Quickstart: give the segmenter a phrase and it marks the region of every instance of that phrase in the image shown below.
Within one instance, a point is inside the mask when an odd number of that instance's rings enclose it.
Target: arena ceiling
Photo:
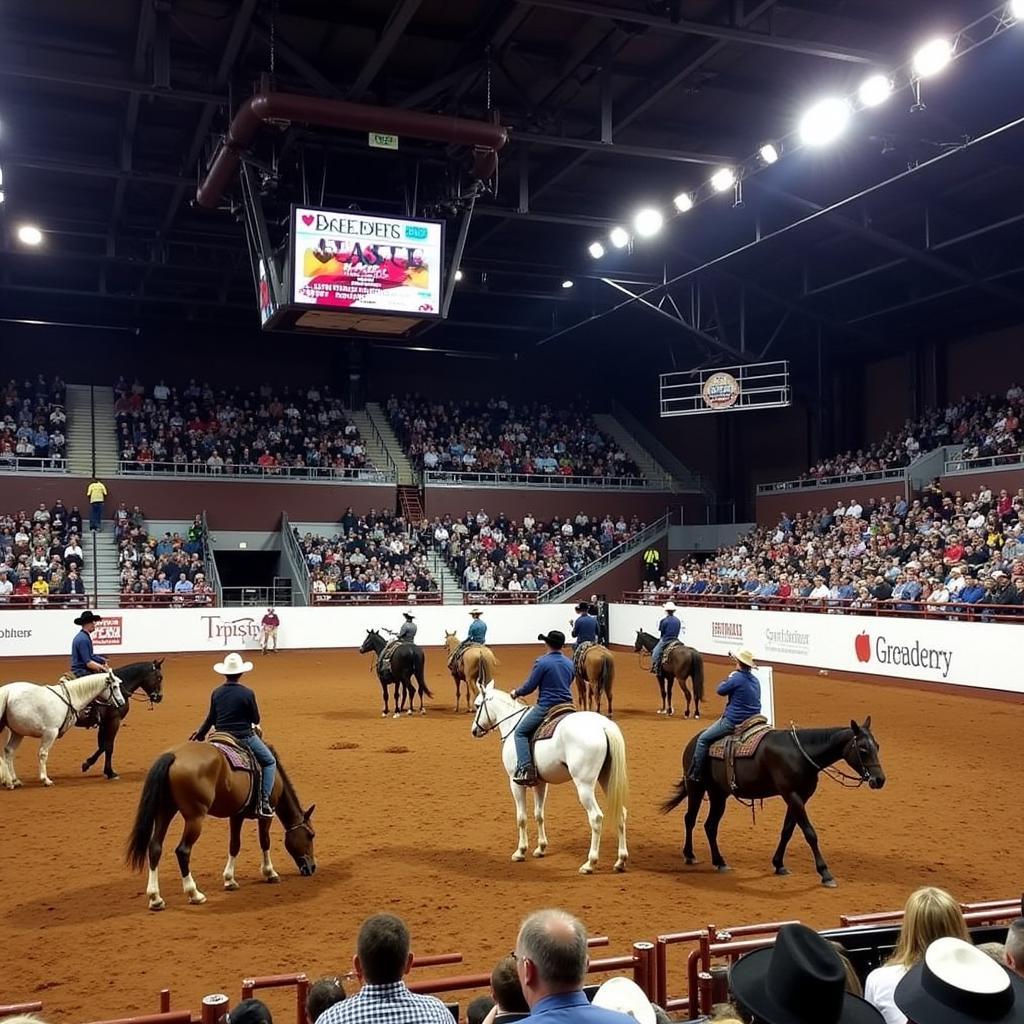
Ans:
[[[624,338],[663,368],[799,353],[825,343],[836,353],[876,351],[1021,320],[1024,315],[1024,126],[1004,127],[1024,114],[1024,26],[1015,26],[956,62],[948,74],[924,84],[924,108],[912,112],[907,94],[855,121],[841,142],[818,153],[799,152],[745,181],[742,206],[721,196],[670,222],[659,236],[595,262],[586,247],[647,201],[670,209],[673,194],[701,186],[716,166],[745,159],[764,141],[788,136],[806,104],[823,94],[851,93],[869,71],[897,67],[929,35],[954,32],[993,9],[993,0],[365,0],[105,0],[39,0],[7,6],[0,32],[0,163],[4,174],[2,317],[98,324],[257,329],[255,296],[235,189],[217,211],[195,206],[196,185],[235,110],[258,86],[477,119],[496,118],[511,131],[496,181],[476,202],[450,318],[422,342],[440,348],[524,355]],[[271,220],[306,191],[325,205],[379,212],[457,208],[466,162],[459,148],[402,138],[398,153],[367,148],[366,136],[293,124],[263,130],[252,150]],[[26,219],[40,224],[46,243],[34,251],[18,244],[13,229]]]

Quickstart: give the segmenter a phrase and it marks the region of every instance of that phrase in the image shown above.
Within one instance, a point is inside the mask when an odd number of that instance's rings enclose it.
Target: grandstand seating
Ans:
[[[184,607],[207,607],[216,603],[216,596],[207,565],[208,554],[202,516],[197,514],[184,537],[166,531],[162,537],[150,536],[142,510],[137,506],[130,510],[122,503],[114,514],[120,572],[121,606],[137,608]]]
[[[63,467],[66,457],[66,384],[58,377],[48,380],[40,373],[34,380],[26,380],[20,384],[12,378],[0,391],[0,469],[21,469],[26,470]]]
[[[85,588],[80,578],[84,560],[82,546],[82,514],[75,505],[70,510],[59,499],[51,509],[41,502],[34,511],[20,510],[13,514],[0,514],[0,604],[16,607],[25,606],[41,607],[85,604]]]

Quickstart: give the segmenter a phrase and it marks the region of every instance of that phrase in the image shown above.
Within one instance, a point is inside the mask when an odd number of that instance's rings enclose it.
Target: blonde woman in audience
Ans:
[[[954,937],[967,942],[971,941],[963,915],[957,902],[944,890],[933,887],[924,887],[913,892],[905,905],[903,921],[896,947],[885,965],[874,970],[867,976],[863,997],[881,1012],[887,1024],[907,1024],[907,1019],[894,1003],[894,993],[897,985],[911,968],[922,961],[928,945],[937,938]]]

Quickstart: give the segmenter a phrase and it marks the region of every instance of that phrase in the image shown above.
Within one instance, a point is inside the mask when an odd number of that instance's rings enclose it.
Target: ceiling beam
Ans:
[[[4,76],[98,90],[129,93],[186,103],[227,103],[227,96],[208,92],[177,87],[160,88],[144,81],[105,76],[78,73],[62,70],[21,65],[0,61],[0,78]]]
[[[514,130],[509,132],[510,141],[524,143],[537,146],[572,149],[621,157],[629,157],[713,166],[730,163],[737,159],[735,155],[728,155],[618,143],[605,143],[596,139],[574,138]]]
[[[345,100],[345,94],[340,88],[328,79],[304,57],[282,39],[279,29],[273,36],[273,46],[276,52],[319,96]],[[264,43],[269,49],[271,45],[271,36],[269,26],[258,18],[253,24],[252,31],[254,36]]]
[[[372,52],[368,55],[348,93],[348,99],[352,101],[360,100],[381,69],[419,8],[422,0],[400,0],[388,19]]]

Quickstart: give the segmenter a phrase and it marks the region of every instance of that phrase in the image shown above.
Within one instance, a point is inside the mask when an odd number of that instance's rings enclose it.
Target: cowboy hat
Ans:
[[[102,622],[102,616],[96,615],[90,610],[85,610],[79,617],[74,620],[74,624],[82,626],[93,623]]]
[[[589,605],[586,603],[580,603],[575,606],[575,612],[585,614],[589,612]]]
[[[538,640],[557,650],[563,648],[565,641],[565,634],[557,630],[552,630],[545,634],[538,634]]]
[[[944,937],[934,941],[928,946],[923,961],[911,968],[897,985],[894,996],[897,1007],[912,1020],[940,1024],[973,1024],[980,1021],[989,1024],[1017,1024],[1024,1020],[1024,980],[1011,973],[974,946],[958,938]]]
[[[621,1013],[633,1018],[639,1024],[656,1024],[656,1013],[650,1001],[636,982],[626,976],[617,976],[608,979],[599,987],[592,1000],[592,1005]]]
[[[415,618],[414,614],[410,611],[406,610],[401,614],[406,618],[411,620]]]
[[[805,925],[795,924],[781,927],[774,946],[752,952],[735,963],[730,971],[729,984],[736,1001],[762,1024],[882,1024],[883,1018],[880,1012],[864,1000],[846,993],[846,971],[838,955],[824,938]]]
[[[246,673],[252,670],[253,664],[250,662],[243,661],[241,656],[237,652],[232,652],[226,656],[222,662],[216,663],[213,667],[214,671],[223,675],[236,675]]]
[[[672,612],[678,609],[677,607],[671,600],[664,603],[662,607],[667,612]]]
[[[747,649],[742,649],[734,653],[730,651],[730,656],[738,662],[751,668],[757,668],[755,659],[752,653]]]
[[[477,616],[482,615],[481,609],[474,607],[468,612],[472,616]]]

